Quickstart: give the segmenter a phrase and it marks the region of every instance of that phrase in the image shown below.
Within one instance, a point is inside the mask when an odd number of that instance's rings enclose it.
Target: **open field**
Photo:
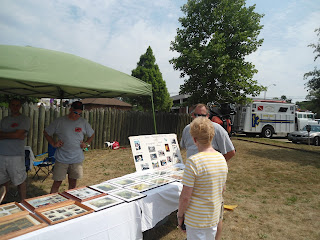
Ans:
[[[252,239],[303,239],[316,240],[320,239],[320,147],[283,143],[271,140],[255,138],[242,138],[246,140],[256,140],[261,142],[293,147],[300,150],[289,149],[244,141],[239,138],[232,138],[238,154],[229,162],[229,172],[227,184],[227,190],[224,196],[225,204],[232,205],[236,204],[239,206],[233,211],[226,211],[224,215],[224,227],[223,240]],[[131,149],[128,147],[120,150],[95,150],[87,152],[84,169],[84,178],[79,182],[79,186],[90,185],[127,174],[135,171]],[[144,239],[185,239],[185,235],[176,228],[175,213],[172,213],[166,223],[144,233]],[[30,172],[28,180],[28,197],[32,197],[47,194],[53,181],[49,178],[43,182],[31,178],[35,172]],[[60,191],[67,189],[67,183],[64,182]],[[19,200],[10,195],[7,201]],[[185,152],[181,151],[184,158]],[[10,192],[16,192],[12,188]]]

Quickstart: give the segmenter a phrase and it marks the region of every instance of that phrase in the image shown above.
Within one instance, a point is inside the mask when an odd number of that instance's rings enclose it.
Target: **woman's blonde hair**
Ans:
[[[190,125],[190,133],[192,137],[196,139],[199,143],[205,145],[212,142],[213,136],[214,138],[215,132],[214,127],[212,123],[208,118],[204,117],[198,117],[193,120]]]

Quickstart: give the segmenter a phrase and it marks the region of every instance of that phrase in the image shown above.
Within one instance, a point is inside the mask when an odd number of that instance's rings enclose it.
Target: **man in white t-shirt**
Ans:
[[[94,137],[94,132],[87,120],[81,117],[83,106],[81,102],[77,101],[72,104],[68,115],[56,119],[44,130],[44,135],[47,140],[53,147],[57,148],[55,152],[55,166],[53,172],[53,178],[54,182],[51,189],[51,193],[57,193],[62,182],[68,173],[69,190],[75,188],[77,183],[77,180],[81,178],[83,174],[83,168],[82,166],[84,158],[83,148],[84,149],[90,144]],[[58,141],[54,142],[53,136],[55,133],[58,137]],[[88,135],[88,139],[84,142],[84,135]]]
[[[216,123],[212,122],[215,130],[215,135],[212,141],[212,145],[215,150],[219,152],[225,157],[226,161],[230,160],[235,154],[235,149],[229,136],[226,130],[220,125]],[[198,153],[198,149],[194,142],[192,137],[190,133],[190,123],[184,129],[182,133],[182,137],[180,143],[180,147],[187,149],[187,158],[197,153]],[[192,118],[194,119],[198,117],[209,117],[209,112],[208,107],[204,104],[197,104],[192,114]],[[222,215],[221,216],[221,220],[218,225],[218,228],[215,240],[220,240],[222,232]],[[222,213],[223,215],[223,208]]]

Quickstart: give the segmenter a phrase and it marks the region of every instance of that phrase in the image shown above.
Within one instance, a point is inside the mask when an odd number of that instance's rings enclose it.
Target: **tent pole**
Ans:
[[[153,92],[151,95],[152,108],[153,114],[154,126],[155,134],[157,134],[156,122],[155,115],[154,107],[153,96]]]

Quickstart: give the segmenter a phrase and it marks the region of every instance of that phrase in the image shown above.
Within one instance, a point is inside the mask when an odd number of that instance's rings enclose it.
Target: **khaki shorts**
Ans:
[[[0,155],[0,184],[3,184],[7,182],[11,181],[13,185],[17,186],[21,184],[26,180],[27,176],[26,171],[25,160],[25,156],[8,156]]]
[[[53,177],[52,177],[54,181],[63,181],[66,177],[67,173],[68,174],[68,178],[74,179],[78,179],[82,178],[83,174],[83,163],[81,162],[82,163],[67,164],[56,161],[54,167],[53,173]]]

